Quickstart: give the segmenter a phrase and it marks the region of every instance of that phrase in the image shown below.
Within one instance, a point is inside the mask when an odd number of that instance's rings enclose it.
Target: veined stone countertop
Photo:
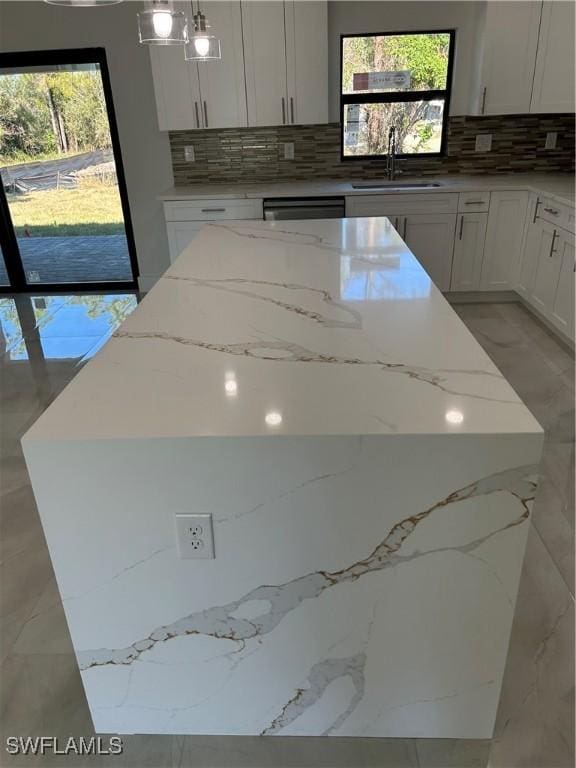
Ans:
[[[495,190],[526,190],[547,196],[560,203],[574,205],[574,176],[570,174],[509,174],[472,176],[460,175],[415,178],[407,175],[402,175],[397,179],[398,183],[405,183],[410,180],[427,182],[438,181],[442,186],[435,188],[411,189],[392,188],[388,189],[356,189],[351,186],[359,181],[349,182],[324,180],[320,181],[279,183],[231,184],[214,184],[183,186],[174,186],[159,195],[161,201],[179,200],[252,198],[314,196],[338,196],[376,194],[424,194],[448,192],[461,192]]]
[[[429,278],[385,217],[313,221],[220,223],[206,226],[93,360],[88,363],[28,432],[24,440],[222,436],[414,434],[468,434],[541,433],[541,428]]]

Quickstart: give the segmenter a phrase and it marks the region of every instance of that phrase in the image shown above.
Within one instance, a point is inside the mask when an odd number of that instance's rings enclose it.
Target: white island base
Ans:
[[[543,439],[539,426],[457,318],[385,219],[207,227],[100,353],[82,371],[24,438],[25,453],[96,731],[120,733],[490,738],[495,720]],[[199,560],[178,558],[173,517],[182,512],[212,513],[216,558]],[[393,286],[371,296],[346,293],[351,268]]]

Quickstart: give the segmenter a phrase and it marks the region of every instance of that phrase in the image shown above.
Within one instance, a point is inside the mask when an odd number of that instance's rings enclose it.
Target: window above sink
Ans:
[[[445,154],[446,138],[452,75],[455,31],[444,31],[355,35],[341,35],[341,103],[340,118],[342,129],[341,159],[365,159],[383,157],[387,154],[389,128],[395,126],[397,137],[397,157],[438,156]]]

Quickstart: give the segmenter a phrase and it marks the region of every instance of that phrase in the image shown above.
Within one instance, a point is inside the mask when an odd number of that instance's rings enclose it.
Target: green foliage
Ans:
[[[344,39],[342,70],[342,93],[353,93],[353,73],[363,73],[393,71],[409,71],[411,80],[410,91],[441,90],[447,87],[447,76],[450,36],[446,33],[432,33],[424,34],[415,33],[402,35],[353,37]],[[431,147],[436,133],[432,123],[426,121],[426,104],[422,102],[413,102],[382,104],[369,104],[370,96],[367,92],[367,104],[362,111],[364,122],[361,128],[361,140],[356,148],[347,148],[347,154],[386,154],[389,128],[395,126],[397,133],[397,144],[400,152],[432,151]]]
[[[0,163],[35,159],[69,151],[80,152],[107,148],[111,145],[106,108],[99,70],[79,70],[45,73],[29,73],[0,76]]]

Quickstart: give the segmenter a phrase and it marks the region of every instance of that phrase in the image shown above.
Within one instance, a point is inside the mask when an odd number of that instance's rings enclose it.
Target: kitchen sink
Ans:
[[[410,189],[433,188],[441,187],[443,183],[437,182],[401,182],[389,181],[387,182],[366,182],[352,183],[352,188],[355,189]]]

